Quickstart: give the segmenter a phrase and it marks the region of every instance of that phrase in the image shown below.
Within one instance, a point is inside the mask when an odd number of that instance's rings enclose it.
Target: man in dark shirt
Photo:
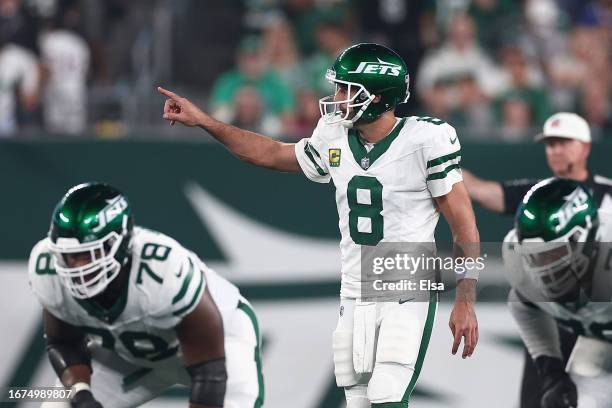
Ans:
[[[612,179],[591,173],[587,166],[588,157],[591,149],[591,138],[589,126],[584,119],[573,113],[560,112],[553,115],[545,122],[543,133],[537,135],[535,141],[544,141],[547,163],[554,176],[571,179],[585,183],[592,190],[595,200],[600,204],[600,208],[612,208]],[[481,179],[467,170],[463,170],[464,181],[472,199],[481,206],[492,211],[505,214],[513,215],[527,192],[539,179],[523,179],[511,180],[503,182]]]
[[[594,174],[587,167],[588,157],[591,150],[591,137],[589,125],[583,118],[573,113],[560,112],[553,115],[545,122],[543,132],[537,135],[535,141],[544,141],[547,163],[554,176],[571,179],[582,182],[591,189],[595,200],[599,204],[599,208],[612,210],[612,179]],[[539,179],[519,179],[502,182],[480,179],[469,171],[463,170],[464,182],[473,201],[485,208],[495,212],[511,215],[515,213],[525,195]],[[521,391],[520,408],[540,408],[541,390],[541,383],[531,359],[526,353]],[[567,361],[576,340],[576,335],[561,329],[560,336],[563,357]]]

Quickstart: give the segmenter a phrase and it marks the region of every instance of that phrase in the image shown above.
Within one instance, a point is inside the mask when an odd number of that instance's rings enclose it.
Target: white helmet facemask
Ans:
[[[124,238],[116,232],[112,231],[101,239],[81,244],[76,238],[58,238],[56,243],[50,242],[50,249],[54,256],[54,267],[63,286],[65,286],[75,298],[82,299],[90,298],[100,294],[119,273],[122,265],[114,258]],[[87,257],[90,261],[82,266],[71,267],[69,259],[75,256],[80,258]]]
[[[554,300],[576,291],[588,270],[590,261],[588,257],[583,251],[588,235],[588,229],[576,226],[566,234],[554,240],[545,242],[542,238],[525,239],[521,242],[520,249],[523,267],[543,294],[550,300]]]
[[[369,105],[376,98],[363,85],[356,83],[336,79],[334,70],[329,69],[326,75],[326,79],[331,83],[335,85],[335,94],[324,97],[319,100],[319,105],[322,118],[326,124],[335,124],[339,123],[350,129],[358,119],[359,120]],[[346,91],[347,99],[341,100],[334,100],[339,91],[341,86],[346,86]],[[347,106],[345,111],[341,110],[341,105]],[[352,116],[349,115],[354,112]]]

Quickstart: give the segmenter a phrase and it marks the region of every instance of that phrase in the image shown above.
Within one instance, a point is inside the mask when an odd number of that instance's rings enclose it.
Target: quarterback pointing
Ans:
[[[160,92],[167,97],[163,116],[166,120],[203,128],[240,159],[258,166],[286,172],[303,172],[310,180],[321,183],[334,181],[341,237],[342,268],[340,317],[333,338],[336,383],[345,389],[347,408],[386,407],[406,407],[422,366],[431,333],[437,302],[437,292],[430,293],[429,301],[369,302],[361,300],[361,247],[376,247],[380,242],[432,243],[439,213],[443,214],[451,227],[457,247],[464,255],[474,257],[479,237],[470,201],[463,183],[459,163],[461,157],[459,141],[453,128],[441,120],[429,117],[396,118],[394,108],[409,98],[406,63],[395,52],[379,44],[356,44],[343,51],[325,76],[335,87],[335,93],[319,101],[322,117],[311,137],[294,144],[284,143],[219,122],[202,111],[188,100],[162,88]],[[463,274],[459,279],[456,299],[449,324],[454,336],[453,355],[464,339],[463,358],[471,356],[477,343],[478,329],[474,308],[476,276]]]
[[[201,408],[258,408],[263,404],[263,387],[260,363],[260,345],[257,320],[251,307],[234,286],[205,265],[197,256],[166,235],[134,225],[132,209],[126,197],[115,188],[101,182],[77,185],[68,191],[54,210],[48,237],[37,243],[31,253],[29,263],[30,286],[43,307],[43,320],[47,351],[52,366],[62,384],[73,391],[70,403],[44,402],[43,407],[111,408],[134,407],[154,398],[176,383],[191,386],[189,406]]]

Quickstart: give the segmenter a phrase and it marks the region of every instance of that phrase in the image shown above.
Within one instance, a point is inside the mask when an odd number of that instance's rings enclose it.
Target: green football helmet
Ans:
[[[53,212],[49,234],[50,248],[54,259],[55,269],[63,284],[75,298],[82,299],[93,297],[102,292],[119,273],[122,267],[128,263],[134,222],[129,202],[122,193],[110,185],[96,182],[77,185],[69,190],[60,201]]]
[[[582,184],[571,180],[555,178],[549,178],[535,185],[525,196],[517,212],[515,219],[515,227],[520,246],[520,250],[523,267],[530,275],[543,294],[550,300],[559,301],[570,298],[576,299],[582,286],[587,279],[593,254],[594,243],[598,240],[597,233],[599,224],[597,206],[588,188]]]
[[[327,72],[326,79],[335,86],[335,94],[324,97],[319,102],[321,114],[325,122],[329,124],[340,123],[346,127],[351,127],[355,124],[371,122],[379,117],[384,113],[393,109],[399,104],[406,102],[410,95],[408,88],[409,84],[409,77],[405,63],[399,55],[385,46],[371,43],[362,43],[349,47],[338,56],[333,65]],[[337,101],[333,99],[341,87],[346,87],[347,99]],[[374,103],[375,96],[380,96],[380,100]],[[341,105],[346,105],[346,111],[342,110]]]

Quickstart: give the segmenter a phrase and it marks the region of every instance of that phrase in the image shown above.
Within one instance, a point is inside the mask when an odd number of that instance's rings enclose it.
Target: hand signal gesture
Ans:
[[[161,87],[157,87],[158,91],[162,94],[167,97],[164,106],[163,118],[170,121],[171,126],[178,122],[190,127],[200,125],[207,115],[194,104],[187,99]]]

